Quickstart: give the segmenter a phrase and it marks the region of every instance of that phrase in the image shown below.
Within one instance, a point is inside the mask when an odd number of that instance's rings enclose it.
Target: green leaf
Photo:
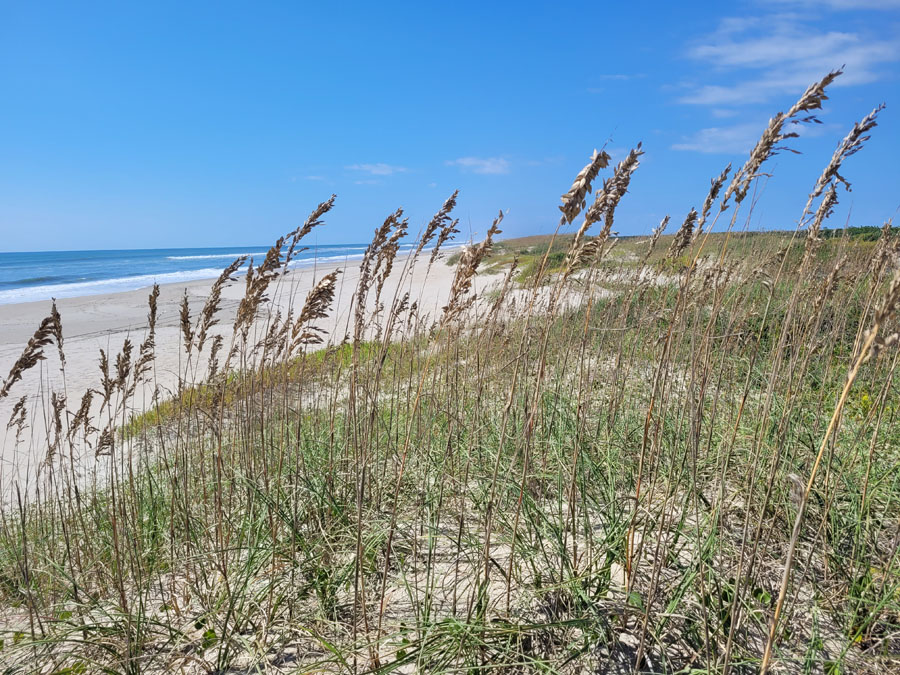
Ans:
[[[644,611],[645,608],[641,594],[635,591],[632,591],[628,593],[627,603],[629,606],[634,607],[640,610],[640,611]]]
[[[217,641],[217,637],[215,631],[210,628],[203,633],[202,638],[201,645],[203,649],[207,649],[215,645]]]

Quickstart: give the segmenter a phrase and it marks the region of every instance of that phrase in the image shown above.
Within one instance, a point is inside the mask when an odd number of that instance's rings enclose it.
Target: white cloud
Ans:
[[[814,7],[819,8],[826,7],[833,10],[858,10],[862,9],[885,10],[900,9],[900,0],[765,0],[766,4],[774,5],[804,7]]]
[[[304,177],[304,180],[311,181],[320,181],[324,180],[324,176],[314,175],[308,175]]]
[[[671,148],[675,150],[699,152],[709,154],[746,154],[752,149],[767,125],[765,118],[759,118],[757,121],[726,126],[707,127],[683,138],[681,142],[673,144]],[[802,124],[794,122],[787,126],[786,131],[805,137],[817,137],[838,131],[841,127],[831,124]]]
[[[408,171],[406,167],[390,165],[385,163],[365,163],[363,164],[355,164],[345,167],[347,170],[359,171],[380,176],[387,176]]]
[[[702,129],[670,147],[675,150],[700,152],[710,154],[740,154],[748,152],[755,144],[764,126],[756,123],[749,123],[723,127],[711,127]]]
[[[624,81],[646,77],[641,73],[637,74],[607,74],[591,75],[592,79],[619,81]]]
[[[505,174],[509,173],[510,164],[505,158],[492,158],[464,157],[455,160],[447,161],[445,165],[458,167],[464,171],[468,171],[479,174]]]
[[[763,103],[783,94],[797,94],[831,70],[844,65],[844,74],[835,82],[835,86],[848,86],[876,81],[884,75],[878,67],[900,60],[900,42],[894,40],[874,39],[856,32],[824,31],[809,25],[802,16],[791,14],[778,14],[760,18],[723,19],[716,31],[688,50],[688,56],[728,79],[728,84],[705,84],[694,87],[679,100],[688,104],[718,106]],[[750,75],[745,80],[738,79],[742,71]]]

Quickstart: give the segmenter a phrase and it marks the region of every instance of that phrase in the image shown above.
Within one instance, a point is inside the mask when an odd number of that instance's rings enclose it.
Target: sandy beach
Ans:
[[[3,425],[2,461],[0,465],[0,486],[6,492],[15,481],[31,484],[40,473],[52,424],[51,392],[65,393],[70,419],[87,389],[100,387],[100,351],[104,349],[112,365],[127,338],[136,346],[146,337],[149,288],[126,292],[61,299],[56,302],[63,326],[65,367],[63,371],[54,344],[45,349],[46,359],[25,374],[5,399],[0,399],[0,421]],[[181,300],[187,293],[193,322],[205,303],[214,279],[160,285],[156,339],[156,357],[152,385],[134,397],[131,415],[150,407],[154,385],[165,399],[176,387],[181,373],[190,382],[194,371],[204,373],[205,363],[186,363],[179,318]],[[323,331],[324,345],[340,342],[353,329],[349,327],[351,300],[359,279],[359,259],[310,266],[288,271],[268,293],[270,299],[258,318],[254,331],[262,331],[268,319],[280,311],[284,316],[292,307],[295,314],[300,310],[310,289],[326,274],[340,269],[334,303],[328,317],[315,322]],[[427,251],[421,255],[411,275],[401,279],[408,257],[398,257],[381,295],[388,305],[394,296],[410,293],[410,302],[418,301],[420,315],[437,317],[448,296],[455,269],[441,259],[429,268]],[[0,370],[5,378],[42,319],[50,313],[50,301],[0,305]],[[228,345],[237,308],[245,290],[242,276],[225,289],[213,334],[221,334]],[[20,442],[16,442],[15,427],[6,428],[15,403],[26,396],[27,424]],[[491,282],[479,279],[479,287]],[[75,460],[90,461],[86,456]]]

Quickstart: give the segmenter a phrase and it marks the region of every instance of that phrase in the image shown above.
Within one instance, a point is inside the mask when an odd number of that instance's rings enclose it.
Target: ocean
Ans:
[[[74,251],[0,253],[0,305],[126,291],[148,287],[155,283],[175,283],[217,277],[225,267],[240,255],[250,255],[256,265],[263,261],[268,246],[245,246],[241,247]],[[319,245],[302,252],[290,263],[292,268],[312,265],[321,262],[360,258],[366,247],[364,243],[338,245]],[[411,248],[411,243],[400,250]]]

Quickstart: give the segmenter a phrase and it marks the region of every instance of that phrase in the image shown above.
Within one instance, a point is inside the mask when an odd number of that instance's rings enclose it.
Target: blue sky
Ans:
[[[606,144],[616,160],[640,140],[647,152],[617,215],[621,234],[647,233],[667,213],[677,222],[704,198],[710,180],[728,162],[741,163],[771,115],[790,106],[807,84],[845,63],[818,125],[791,143],[802,155],[783,153],[767,166],[773,173],[752,216],[752,228],[792,228],[818,174],[851,124],[881,102],[888,104],[870,143],[844,166],[854,192],[845,195],[830,224],[879,225],[900,207],[900,0],[740,0],[730,3],[470,3],[0,2],[0,250],[27,250],[264,244],[299,223],[316,203],[337,192],[337,206],[318,236],[319,243],[365,242],[387,214],[402,205],[416,229],[456,187],[461,190],[458,212],[465,234],[482,235],[498,209],[508,210],[504,231],[509,236],[551,231],[557,222],[559,198],[595,148]]]

